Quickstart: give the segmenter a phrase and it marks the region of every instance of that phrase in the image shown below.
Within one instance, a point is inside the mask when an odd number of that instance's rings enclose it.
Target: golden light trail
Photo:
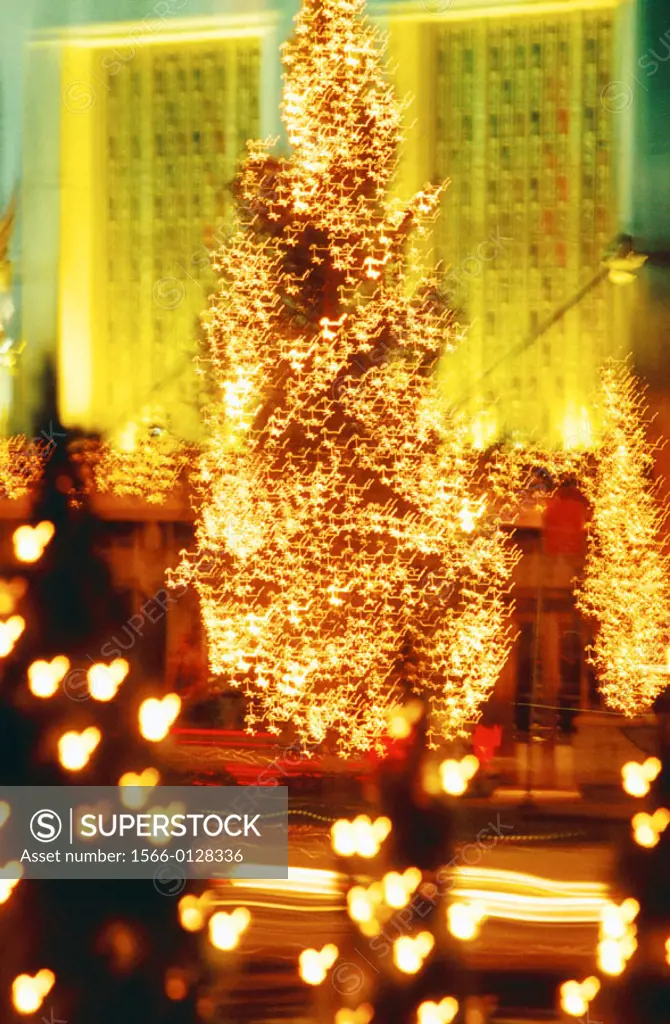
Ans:
[[[471,867],[458,867],[454,873],[456,882],[451,894],[454,900],[466,901],[477,907],[484,917],[504,920],[543,923],[596,923],[600,921],[603,908],[609,904],[606,885],[594,882],[566,882],[544,878],[527,873]]]
[[[562,881],[514,871],[462,866],[453,871],[455,883],[449,894],[452,900],[476,905],[486,918],[534,923],[599,924],[603,915],[612,905],[606,884],[596,882]],[[239,902],[241,892],[246,905],[251,906],[313,912],[339,910],[347,910],[347,898],[345,892],[348,876],[331,870],[289,867],[289,878],[284,880],[259,880],[239,879],[211,890],[212,905],[221,906]],[[379,883],[378,897],[383,900],[383,884]]]

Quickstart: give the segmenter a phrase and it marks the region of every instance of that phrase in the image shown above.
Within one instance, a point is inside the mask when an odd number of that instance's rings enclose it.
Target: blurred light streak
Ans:
[[[453,899],[464,900],[475,904],[484,917],[533,923],[596,924],[600,922],[604,908],[610,903],[607,886],[601,882],[559,881],[521,872],[471,867],[461,867],[454,870],[455,885],[450,894]],[[239,879],[217,889],[212,893],[212,905],[222,906],[240,903],[240,890],[255,894],[256,899],[244,897],[246,906],[307,912],[346,910],[346,889],[349,881],[346,875],[331,870],[289,867],[287,880],[259,880]]]

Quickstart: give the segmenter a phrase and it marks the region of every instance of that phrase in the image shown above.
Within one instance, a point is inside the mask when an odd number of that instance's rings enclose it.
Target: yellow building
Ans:
[[[447,295],[460,312],[466,340],[441,366],[447,400],[468,415],[475,443],[483,446],[500,437],[554,444],[586,445],[594,434],[592,400],[599,368],[607,355],[627,350],[626,297],[609,282],[601,261],[618,228],[632,112],[617,106],[616,80],[625,61],[634,3],[626,0],[412,0],[370,9],[390,32],[391,58],[399,94],[412,96],[398,188],[405,195],[435,180],[451,179],[433,241],[433,256],[448,268]],[[60,412],[67,425],[124,436],[130,423],[162,422],[177,436],[194,441],[201,436],[202,379],[194,366],[200,316],[214,283],[207,247],[223,235],[232,204],[230,185],[246,140],[276,132],[279,96],[278,52],[281,36],[289,28],[284,5],[269,11],[209,18],[177,16],[132,23],[106,23],[45,33],[33,43],[32,98],[26,103],[24,238],[40,240],[26,246],[23,314],[27,388],[37,388],[30,360],[50,351],[57,319]],[[49,247],[57,250],[58,281],[44,281]],[[49,224],[54,194],[58,195],[58,225]],[[57,91],[50,115],[43,98]]]
[[[60,412],[65,424],[125,437],[132,423],[160,421],[175,435],[193,441],[201,436],[202,379],[195,367],[200,316],[214,283],[209,252],[224,236],[233,201],[231,184],[247,140],[268,131],[262,60],[269,48],[277,50],[274,16],[266,15],[164,21],[152,28],[148,23],[97,25],[62,32],[33,44],[36,50],[59,47],[60,180],[58,304],[58,380]]]
[[[448,401],[468,414],[475,443],[482,447],[499,438],[574,446],[588,445],[596,428],[590,409],[600,366],[609,355],[627,350],[623,303],[601,262],[617,231],[617,205],[625,171],[625,136],[629,129],[629,111],[617,109],[614,85],[633,5],[609,0],[523,0],[514,3],[428,0],[387,8],[398,87],[413,96],[401,187],[406,193],[428,181],[451,179],[434,239],[434,255],[447,270],[447,292],[467,331],[459,351],[442,361],[442,382]]]

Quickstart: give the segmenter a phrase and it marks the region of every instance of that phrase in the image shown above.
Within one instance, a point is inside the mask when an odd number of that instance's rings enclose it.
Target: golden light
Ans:
[[[248,927],[251,920],[251,915],[247,907],[238,907],[231,914],[220,910],[213,914],[209,921],[209,940],[215,948],[225,951],[230,951],[238,945],[241,937]]]
[[[588,533],[588,550],[583,576],[575,591],[578,609],[596,624],[596,631],[591,657],[606,706],[629,717],[647,712],[668,682],[667,649],[670,642],[670,561],[663,548],[665,512],[657,500],[649,478],[655,457],[647,439],[644,397],[627,364],[612,362],[602,372],[603,437],[594,473],[583,473],[581,484],[593,510]],[[644,787],[638,777],[632,784],[634,791]]]
[[[670,812],[664,808],[659,808],[652,815],[642,812],[634,815],[631,822],[635,841],[641,846],[648,848],[654,848],[658,843],[661,835],[665,830],[670,822]]]
[[[467,790],[467,780],[461,772],[459,762],[452,759],[447,759],[440,766],[440,772],[442,787],[447,794],[455,796],[461,795]]]
[[[602,972],[611,976],[619,976],[625,970],[626,964],[637,948],[637,942],[635,938],[636,927],[634,921],[641,907],[635,899],[628,898],[619,905],[610,901],[602,908],[600,921],[599,940],[597,951],[598,966]]]
[[[204,907],[204,899],[191,894],[187,894],[180,899],[178,905],[178,913],[180,925],[187,931],[192,932],[200,931],[204,927],[206,920],[206,915]]]
[[[392,908],[399,909],[407,905],[411,896],[421,882],[422,874],[418,868],[410,867],[402,874],[395,872],[390,872],[384,875],[382,881],[384,901]]]
[[[25,628],[25,620],[20,615],[14,615],[1,624],[0,622],[0,657],[6,657],[12,650],[16,642],[23,632]]]
[[[459,1002],[453,997],[447,996],[438,1003],[430,1001],[426,1001],[419,1005],[417,1012],[417,1024],[451,1024],[458,1012],[459,1008]]]
[[[591,976],[581,983],[574,980],[566,981],[560,988],[560,1000],[562,1010],[570,1016],[582,1017],[588,1014],[589,1004],[593,999],[600,989],[600,981],[595,977]]]
[[[479,926],[484,916],[484,911],[480,905],[466,902],[452,902],[448,908],[447,913],[447,921],[449,932],[456,938],[463,941],[469,941],[477,937],[479,930]]]
[[[432,934],[426,930],[420,933],[415,937],[403,936],[393,942],[393,961],[398,970],[407,974],[416,974],[421,968],[424,961],[433,948],[435,940]]]
[[[622,943],[612,939],[604,939],[599,942],[597,951],[598,955],[598,967],[604,973],[614,977],[621,975],[625,969],[626,965],[626,958],[624,954]]]
[[[9,803],[3,800],[0,803],[0,828],[3,826],[10,816],[11,810]]]
[[[51,455],[52,443],[45,432],[43,444],[41,439],[31,439],[22,434],[0,439],[0,479],[3,496],[13,500],[21,498],[29,493],[31,485],[36,484],[42,476],[45,464]]]
[[[0,868],[0,905],[6,903],[23,874],[23,869],[20,861],[10,861],[2,868]],[[5,877],[7,875],[13,877]]]
[[[389,717],[388,728],[389,736],[394,739],[405,739],[410,735],[412,728],[420,718],[423,712],[423,705],[421,701],[413,700],[401,707],[395,708],[390,712]]]
[[[148,698],[141,705],[139,711],[139,726],[141,735],[147,740],[153,742],[159,742],[166,737],[172,725],[178,716],[181,709],[181,699],[177,694],[171,693],[161,699],[155,698]]]
[[[27,584],[25,580],[18,578],[9,581],[0,579],[0,616],[10,616],[15,610],[17,603],[24,595],[27,588]]]
[[[88,687],[90,695],[93,699],[103,702],[111,701],[116,695],[118,689],[128,673],[130,667],[128,662],[122,658],[116,658],[108,665],[101,663],[95,663],[88,670],[87,675]]]
[[[475,507],[467,498],[462,501],[460,510],[458,513],[458,518],[462,529],[467,533],[473,532],[477,524],[477,521],[485,511],[485,502],[482,498]]]
[[[650,789],[650,784],[657,778],[662,766],[660,760],[655,757],[651,757],[642,763],[630,761],[622,766],[622,785],[625,792],[634,797],[643,797],[647,795]]]
[[[592,882],[562,882],[528,873],[461,865],[453,871],[455,884],[451,895],[456,902],[476,906],[476,917],[513,921],[545,923],[598,923],[612,905],[607,896],[605,884]],[[617,920],[630,909],[624,905],[614,910]],[[470,914],[465,919],[466,930]]]
[[[27,524],[16,529],[13,534],[13,544],[15,557],[20,561],[26,563],[33,563],[38,561],[55,532],[54,524],[48,521],[43,521],[33,528]]]
[[[448,759],[440,764],[440,776],[443,791],[450,795],[459,796],[466,791],[470,780],[476,773],[479,767],[479,760],[473,755],[468,755],[460,761],[453,759]]]
[[[307,984],[315,986],[323,982],[329,969],[333,966],[339,955],[338,947],[333,944],[327,944],[320,950],[309,948],[302,951],[299,956],[299,973],[302,980]]]
[[[65,656],[57,656],[50,662],[40,660],[34,661],[28,668],[29,689],[33,695],[39,698],[50,698],[57,692],[60,683],[70,668],[70,660]]]
[[[146,803],[150,796],[150,789],[160,784],[160,773],[154,768],[150,767],[145,769],[140,773],[126,772],[119,778],[118,785],[121,789],[120,800],[128,809],[139,809]]]
[[[379,898],[375,899],[373,895],[364,886],[352,886],[347,893],[347,899],[348,911],[350,918],[358,923],[362,923],[372,921],[375,915],[375,909],[379,902]]]
[[[665,955],[666,963],[670,966],[670,936],[665,943]]]
[[[75,731],[68,731],[59,738],[58,743],[59,761],[64,768],[73,772],[82,770],[88,763],[92,754],[103,736],[97,727],[91,726],[79,733]]]
[[[22,974],[16,977],[12,984],[12,1001],[15,1009],[18,1013],[26,1015],[35,1013],[42,1006],[43,1002],[55,983],[55,975],[50,969],[42,969],[33,976]]]
[[[331,828],[331,844],[334,852],[343,857],[359,856],[368,859],[375,857],[378,853],[384,840],[391,831],[391,823],[389,819],[383,816],[378,818],[373,822],[367,815],[359,815],[352,821],[345,819],[338,819]]]
[[[374,1008],[368,1003],[360,1005],[357,1009],[341,1008],[336,1012],[334,1020],[335,1024],[370,1024],[374,1016]]]
[[[423,273],[419,254],[438,210],[444,185],[429,185],[405,202],[398,199],[392,187],[405,116],[385,69],[383,38],[365,14],[364,0],[306,0],[297,17],[295,38],[285,47],[282,116],[292,154],[278,163],[265,142],[251,142],[239,178],[240,216],[216,259],[217,272],[228,283],[224,294],[214,298],[205,321],[208,362],[215,390],[209,442],[199,461],[195,482],[199,493],[195,543],[169,581],[174,585],[192,585],[199,599],[211,673],[249,695],[248,727],[262,723],[274,734],[290,722],[300,741],[313,744],[332,734],[339,753],[385,749],[387,736],[406,737],[412,722],[398,709],[397,665],[406,644],[413,652],[404,669],[408,688],[424,695],[430,744],[470,734],[512,648],[508,594],[517,557],[496,506],[483,498],[479,461],[471,446],[467,426],[448,414],[437,386],[437,361],[459,341],[451,310],[438,300],[440,272]],[[305,284],[328,266],[335,276],[332,310],[314,304]],[[304,243],[313,234],[324,242],[318,250]],[[310,309],[298,323],[292,304]],[[296,251],[299,271],[285,257]]]
[[[110,493],[120,496],[136,497],[153,504],[164,504],[178,487],[180,477],[196,454],[196,449],[172,437],[167,430],[152,430],[153,417],[150,412],[141,424],[129,423],[111,443],[89,443],[86,450],[93,468],[96,490],[102,494]]]
[[[168,998],[173,1001],[182,1001],[188,996],[188,989],[187,976],[185,972],[177,968],[171,968],[166,971],[165,980],[165,992]]]

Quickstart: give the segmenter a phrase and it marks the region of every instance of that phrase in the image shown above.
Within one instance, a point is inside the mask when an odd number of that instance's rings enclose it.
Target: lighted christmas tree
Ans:
[[[594,475],[584,477],[584,487],[593,509],[585,571],[577,591],[577,604],[597,625],[591,655],[605,704],[629,716],[647,712],[669,680],[664,670],[670,638],[670,563],[662,548],[661,532],[665,515],[656,497],[652,476],[654,454],[646,439],[644,399],[627,363],[611,363],[602,374],[603,416],[603,438]]]
[[[441,353],[456,342],[452,317],[440,299],[439,279],[421,273],[420,240],[436,213],[441,187],[428,187],[405,204],[389,197],[401,138],[402,109],[387,78],[380,39],[363,15],[363,0],[306,0],[283,58],[286,73],[282,112],[292,156],[274,157],[268,143],[250,142],[239,185],[240,211],[236,230],[216,259],[222,283],[206,319],[209,354],[219,400],[209,411],[211,441],[200,466],[201,501],[195,550],[186,556],[175,579],[196,585],[207,635],[211,670],[225,686],[241,687],[250,699],[249,726],[261,719],[272,732],[291,722],[302,741],[321,742],[332,732],[342,752],[381,745],[389,718],[408,690],[423,690],[431,706],[429,741],[465,732],[491,691],[510,647],[506,594],[515,557],[485,499],[461,429],[444,411],[433,374]]]

